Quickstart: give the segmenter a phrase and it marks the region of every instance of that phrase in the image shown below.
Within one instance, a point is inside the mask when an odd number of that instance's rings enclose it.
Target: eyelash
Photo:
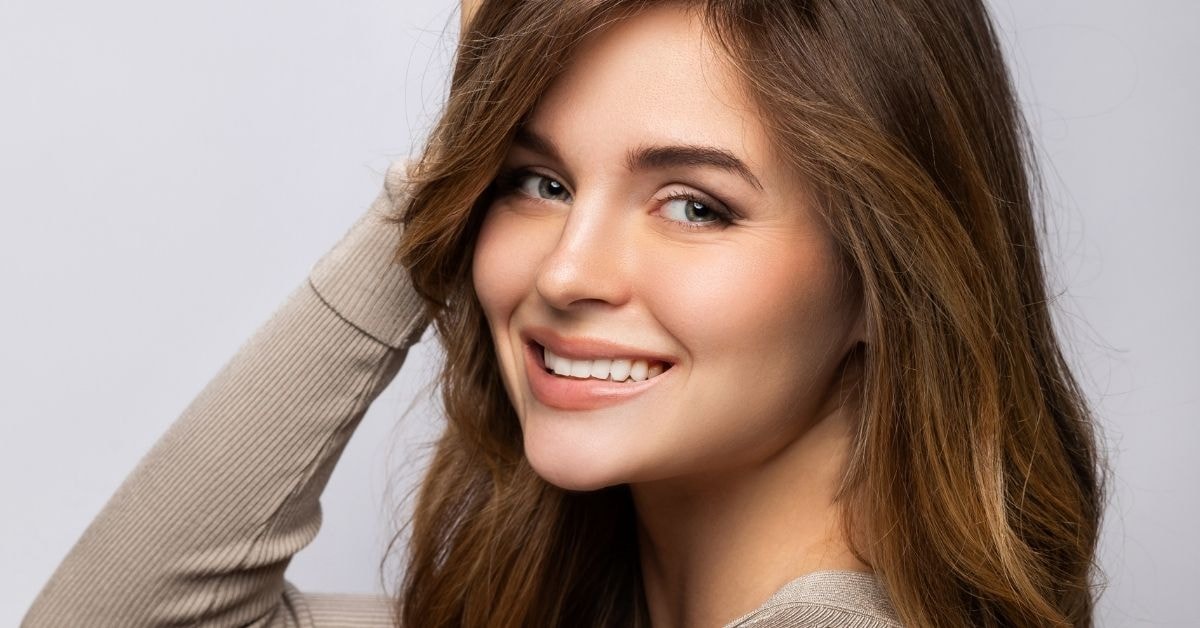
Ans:
[[[688,192],[675,192],[670,194],[663,200],[663,204],[677,200],[699,203],[713,213],[715,220],[696,223],[672,220],[659,216],[664,220],[679,225],[688,230],[697,231],[715,229],[723,229],[733,224],[734,220],[731,214],[718,203],[711,201],[704,197]]]
[[[715,220],[696,223],[668,219],[658,214],[661,219],[688,231],[702,231],[723,229],[735,223],[734,214],[721,203],[711,200],[706,196],[681,191],[668,194],[659,205],[678,200],[699,203],[714,214]],[[538,201],[549,201],[549,199],[531,196],[520,190],[520,184],[526,177],[539,177],[554,181],[562,185],[557,179],[529,169],[518,169],[501,173],[495,178],[498,195],[506,195],[510,193],[516,193]]]

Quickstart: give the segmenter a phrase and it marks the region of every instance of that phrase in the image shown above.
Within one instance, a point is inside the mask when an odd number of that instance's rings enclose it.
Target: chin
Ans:
[[[539,443],[527,436],[525,440],[525,455],[535,473],[552,485],[565,490],[582,492],[593,491],[629,482],[627,474],[620,472],[618,461],[611,459],[612,452],[599,452],[586,447],[571,447],[560,442],[555,445],[547,443]]]

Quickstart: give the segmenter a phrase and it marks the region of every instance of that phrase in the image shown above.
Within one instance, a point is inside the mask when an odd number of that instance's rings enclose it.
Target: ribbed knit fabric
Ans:
[[[426,327],[422,303],[412,289],[406,271],[392,260],[400,233],[381,219],[403,192],[403,165],[397,162],[387,173],[384,191],[342,239],[313,268],[308,281],[299,286],[214,377],[145,456],[81,536],[40,593],[21,624],[26,628],[79,628],[184,626],[298,628],[393,627],[392,601],[384,596],[302,593],[283,577],[292,556],[315,538],[321,523],[320,495],[361,417],[398,371],[409,349]],[[850,572],[819,572],[792,581],[762,606],[729,626],[848,626],[878,628],[898,625],[875,578]]]
[[[901,626],[878,579],[873,574],[848,571],[820,571],[804,575],[788,583],[757,609],[728,624],[726,628],[835,627],[840,628],[897,628]]]

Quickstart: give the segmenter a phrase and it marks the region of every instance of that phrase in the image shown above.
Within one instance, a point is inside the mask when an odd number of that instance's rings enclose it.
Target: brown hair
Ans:
[[[779,152],[818,187],[822,214],[861,286],[867,321],[862,415],[839,498],[859,554],[880,576],[902,622],[914,626],[1092,626],[1094,559],[1104,499],[1104,470],[1089,406],[1065,360],[1052,325],[1036,217],[1036,167],[994,29],[981,2],[930,0],[699,0],[693,4],[742,76]],[[403,626],[649,626],[638,566],[634,511],[626,486],[585,493],[562,491],[536,476],[524,458],[519,423],[503,386],[490,334],[471,281],[472,249],[497,171],[518,128],[584,36],[649,4],[645,0],[486,0],[462,35],[446,109],[410,173],[408,197],[397,207],[406,229],[398,256],[426,300],[447,358],[439,381],[447,421],[416,504],[408,565],[397,609]]]

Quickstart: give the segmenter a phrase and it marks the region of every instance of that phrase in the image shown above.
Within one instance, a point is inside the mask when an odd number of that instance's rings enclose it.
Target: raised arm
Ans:
[[[40,593],[22,623],[26,628],[54,627],[225,626],[390,626],[388,601],[372,596],[304,595],[283,578],[292,556],[315,538],[321,523],[320,495],[350,436],[369,406],[398,371],[410,345],[418,340],[426,325],[421,302],[410,286],[406,270],[390,261],[400,235],[396,227],[379,219],[391,209],[404,180],[401,163],[390,167],[384,191],[344,237],[314,267],[309,276],[215,376],[146,455],[83,534]]]

